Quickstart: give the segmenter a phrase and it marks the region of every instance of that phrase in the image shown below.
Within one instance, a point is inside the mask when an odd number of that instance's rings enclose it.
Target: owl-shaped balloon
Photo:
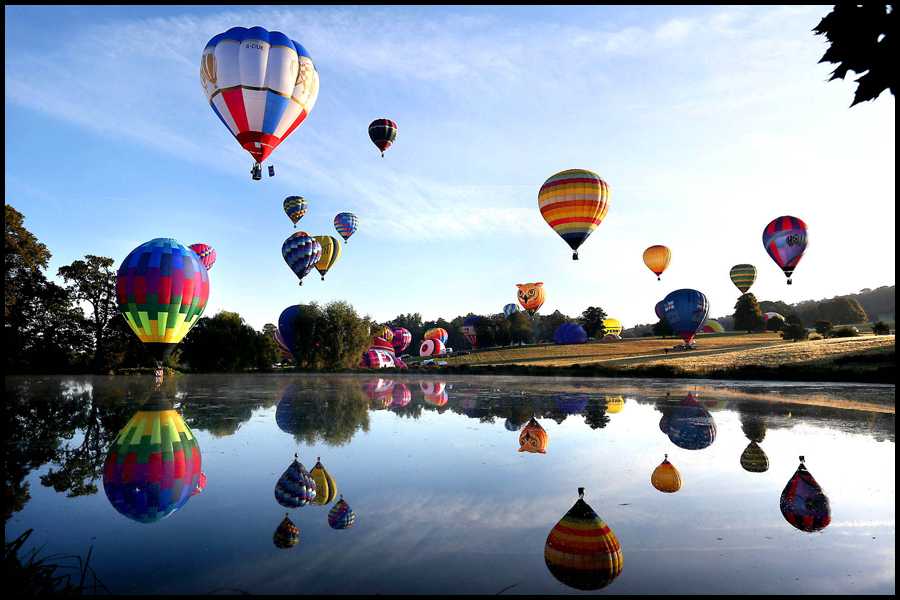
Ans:
[[[545,454],[548,443],[548,436],[546,432],[536,420],[533,416],[519,436],[519,441],[520,445],[519,452],[527,452]]]
[[[539,309],[544,302],[545,298],[545,292],[542,286],[542,282],[537,283],[517,284],[518,290],[518,300],[531,317]]]

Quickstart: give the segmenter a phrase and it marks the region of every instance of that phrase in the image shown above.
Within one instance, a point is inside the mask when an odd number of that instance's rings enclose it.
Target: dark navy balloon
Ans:
[[[294,305],[285,308],[279,317],[278,324],[278,330],[282,338],[285,345],[293,356],[297,356],[296,337],[297,333],[293,325],[293,320],[301,310],[306,307],[303,305]]]
[[[587,339],[587,335],[585,331],[580,325],[573,323],[566,323],[559,326],[554,333],[554,343],[563,345],[584,343]]]
[[[673,328],[675,334],[680,336],[686,344],[690,343],[698,331],[708,319],[710,307],[707,297],[699,291],[690,289],[681,289],[669,293],[662,302],[662,310],[665,317]]]

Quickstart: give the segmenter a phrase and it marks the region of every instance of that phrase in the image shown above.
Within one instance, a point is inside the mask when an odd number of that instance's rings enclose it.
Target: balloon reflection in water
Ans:
[[[299,533],[298,529],[290,519],[286,513],[283,520],[276,530],[273,536],[273,544],[280,549],[286,549],[295,546],[299,540]]]
[[[317,457],[317,462],[310,473],[316,485],[316,496],[312,503],[313,505],[322,506],[328,504],[334,500],[337,494],[336,485],[331,475],[324,467],[321,462],[321,458]]]
[[[109,501],[118,512],[129,518],[142,523],[152,523],[164,519],[184,505],[197,489],[200,480],[201,456],[197,440],[190,429],[161,390],[157,390],[132,418],[113,443],[107,455],[103,475],[103,487]]]
[[[205,474],[201,469],[199,477],[198,483],[191,495],[193,496],[197,495],[202,492],[205,488],[207,484],[207,479]]]
[[[533,416],[519,436],[519,441],[520,445],[519,452],[526,452],[546,454],[546,449],[548,445],[548,437],[547,433]]]
[[[780,501],[780,509],[786,520],[794,527],[805,532],[814,532],[824,529],[830,522],[832,514],[829,499],[804,465],[804,457],[800,456],[801,463],[781,494]]]
[[[349,528],[354,522],[355,516],[352,510],[343,499],[342,494],[339,500],[329,512],[328,517],[329,524],[333,529],[342,530]]]
[[[654,488],[665,493],[674,493],[680,490],[682,486],[682,480],[679,472],[667,459],[667,453],[663,461],[654,471],[651,477],[651,482]]]
[[[699,450],[707,448],[716,440],[716,428],[715,423],[711,415],[692,393],[685,398],[673,413],[663,424],[661,420],[661,427],[668,436],[672,443],[681,448],[691,450]]]
[[[411,401],[412,395],[411,391],[407,385],[402,383],[395,383],[395,384],[391,391],[391,406],[398,407],[406,406]]]
[[[310,474],[298,460],[299,454],[295,454],[294,460],[277,482],[274,491],[275,498],[280,505],[292,509],[304,506],[313,502],[316,497],[316,484]]]
[[[620,396],[619,397],[613,398],[606,397],[606,405],[607,403],[606,412],[609,414],[614,414],[622,412],[624,408],[625,404],[625,400]]]
[[[616,536],[590,506],[583,500],[584,488],[579,488],[579,498],[573,506],[551,531],[546,542],[544,551],[546,567],[556,579],[567,586],[580,590],[598,590],[611,584],[622,571],[623,563],[623,554]]]
[[[743,469],[749,472],[759,473],[767,471],[769,467],[769,461],[767,456],[760,446],[755,441],[751,441],[743,452],[740,458],[740,463]]]
[[[555,397],[556,407],[566,414],[578,414],[584,411],[590,400],[589,397],[582,394],[563,394]]]

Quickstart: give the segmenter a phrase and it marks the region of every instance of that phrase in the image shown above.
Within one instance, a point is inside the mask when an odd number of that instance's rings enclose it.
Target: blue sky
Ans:
[[[516,284],[541,281],[548,292],[542,315],[558,310],[575,317],[589,306],[599,306],[626,326],[655,321],[654,305],[673,289],[695,288],[709,296],[712,317],[731,314],[739,293],[727,275],[733,264],[752,263],[760,273],[751,291],[761,300],[803,301],[895,284],[895,98],[885,91],[879,99],[849,108],[856,86],[852,80],[827,82],[834,65],[818,63],[828,44],[810,31],[831,7],[590,7],[358,8],[72,7],[5,7],[5,200],[26,216],[25,226],[53,253],[49,273],[87,254],[114,257],[117,267],[133,248],[157,236],[213,245],[217,252],[207,313],[235,311],[258,330],[291,304],[345,300],[379,322],[413,311],[428,319],[496,313],[516,298]],[[266,161],[277,175],[254,183],[248,174],[252,161],[210,109],[199,82],[200,57],[207,40],[232,26],[257,26],[286,33],[307,48],[320,74],[321,92],[309,117]],[[611,185],[610,211],[573,260],[569,248],[541,218],[536,202],[540,185],[553,174],[571,167],[595,171]],[[310,207],[297,227],[314,235],[336,235],[331,222],[337,212],[355,212],[361,224],[323,283],[314,270],[300,287],[279,252],[283,241],[295,231],[281,206],[288,195],[303,195]],[[760,242],[764,225],[779,215],[796,215],[810,227],[810,247],[789,285]],[[398,139],[382,158],[366,133],[375,118],[389,118],[398,124]],[[660,281],[642,264],[642,252],[655,243],[669,246],[675,257]]]

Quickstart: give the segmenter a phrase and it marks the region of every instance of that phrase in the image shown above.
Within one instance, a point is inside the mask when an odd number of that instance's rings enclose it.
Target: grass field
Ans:
[[[658,363],[675,365],[690,370],[705,370],[738,367],[751,365],[769,367],[781,365],[830,360],[843,356],[895,348],[895,339],[893,335],[880,336],[864,335],[854,338],[825,339],[800,342],[785,342],[778,333],[760,334],[718,334],[702,335],[695,338],[698,349],[689,351],[672,350],[672,346],[682,340],[675,338],[640,338],[562,346],[547,344],[475,351],[471,355],[447,358],[448,366],[463,366],[512,365],[564,367],[574,365],[599,364],[609,366],[623,366]]]

